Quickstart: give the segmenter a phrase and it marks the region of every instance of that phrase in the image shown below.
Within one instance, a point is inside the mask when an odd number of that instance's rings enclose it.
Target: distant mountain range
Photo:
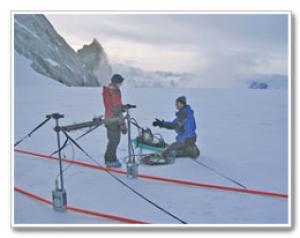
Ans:
[[[246,80],[245,86],[250,89],[287,89],[288,87],[288,77],[285,75],[278,75],[274,74],[276,75],[259,75],[247,76],[245,82]]]
[[[99,42],[95,38],[89,45],[85,45],[76,52],[69,45],[56,31],[44,15],[36,14],[16,14],[14,21],[14,42],[15,50],[18,54],[22,55],[31,61],[31,67],[37,72],[62,83],[68,86],[102,86],[108,84],[113,73],[118,73],[122,75],[126,78],[126,82],[125,86],[132,87],[147,87],[168,88],[172,87],[183,88],[194,88],[201,87],[201,75],[185,73],[178,73],[162,71],[147,71],[125,64],[118,63],[110,64],[106,52]],[[236,88],[262,89],[287,89],[288,81],[287,76],[281,75],[245,75],[236,80]]]

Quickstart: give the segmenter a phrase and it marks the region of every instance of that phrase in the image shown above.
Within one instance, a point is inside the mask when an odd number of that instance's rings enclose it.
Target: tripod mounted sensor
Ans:
[[[67,193],[65,189],[64,180],[64,172],[62,162],[62,155],[61,153],[62,149],[66,147],[68,140],[75,145],[81,150],[90,158],[90,157],[79,145],[76,141],[69,136],[67,132],[75,131],[80,129],[89,128],[86,132],[77,138],[76,140],[80,138],[94,130],[100,126],[110,122],[104,120],[102,116],[95,117],[90,121],[72,124],[73,125],[60,126],[60,119],[64,118],[64,115],[59,113],[54,113],[50,114],[47,114],[45,119],[21,139],[14,144],[15,148],[26,139],[30,137],[39,129],[52,119],[55,120],[55,127],[53,128],[56,134],[57,144],[57,150],[53,152],[50,156],[51,156],[57,153],[59,158],[59,173],[55,180],[55,187],[52,191],[53,208],[55,211],[64,212],[67,206]],[[131,125],[138,126],[138,125],[134,123],[133,119],[130,114],[130,110],[136,108],[136,105],[126,104],[124,107],[126,113],[124,118],[127,122],[128,138],[128,159],[126,163],[127,171],[127,176],[130,178],[136,178],[138,173],[138,164],[136,160],[136,155],[135,155],[131,137]],[[66,142],[61,146],[61,131],[67,138]]]
[[[61,148],[60,138],[60,134],[61,128],[59,124],[59,119],[64,118],[64,114],[55,113],[51,113],[53,114],[46,115],[46,118],[51,118],[55,120],[55,124],[54,131],[56,132],[57,138],[58,151],[59,159],[59,167],[60,187],[56,178],[55,183],[55,187],[52,193],[53,206],[54,210],[61,212],[63,212],[66,210],[67,202],[67,196],[66,191],[64,187],[64,182],[62,164],[62,159],[61,152],[60,148]]]

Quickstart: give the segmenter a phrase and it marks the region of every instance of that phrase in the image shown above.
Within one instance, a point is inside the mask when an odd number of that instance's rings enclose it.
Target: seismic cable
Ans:
[[[75,138],[76,141],[80,139],[93,131],[99,127],[101,125],[97,125],[93,127],[88,130],[82,134]],[[50,154],[48,155],[51,156],[52,156],[58,153],[59,151],[60,150],[56,150],[54,151]],[[65,147],[69,145],[69,141],[65,146]]]
[[[62,131],[67,138],[81,151],[91,160],[96,164],[101,167],[112,177],[117,181],[134,193],[138,196],[146,201],[161,211],[170,216],[182,224],[187,224],[187,222],[186,222],[170,212],[165,209],[149,199],[139,192],[126,183],[108,170],[108,169],[105,168],[99,163],[80,146],[73,138],[68,135],[68,133],[63,130]]]
[[[219,176],[224,178],[225,179],[230,181],[242,188],[245,189],[249,189],[246,186],[235,180],[227,176],[220,172],[209,166],[204,163],[194,159],[192,159],[194,162],[206,168]]]

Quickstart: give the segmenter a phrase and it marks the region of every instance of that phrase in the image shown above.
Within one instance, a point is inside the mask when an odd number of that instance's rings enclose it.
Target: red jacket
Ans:
[[[119,88],[112,86],[114,85],[110,85],[108,86],[104,86],[103,89],[103,98],[105,109],[105,119],[109,119],[115,117],[121,117],[122,115],[122,105],[121,92]]]

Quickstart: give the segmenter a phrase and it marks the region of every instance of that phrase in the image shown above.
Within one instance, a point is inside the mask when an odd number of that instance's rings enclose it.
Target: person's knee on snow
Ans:
[[[163,128],[176,130],[175,131],[177,135],[176,138],[176,142],[170,145],[169,151],[176,145],[179,148],[174,148],[175,152],[177,150],[179,155],[184,155],[187,157],[196,158],[200,156],[200,152],[196,145],[196,124],[193,111],[190,105],[187,104],[186,97],[182,96],[177,98],[175,103],[177,111],[175,114],[176,118],[172,121],[168,121],[157,119],[152,123],[153,126]],[[166,156],[166,152],[162,154]]]
[[[200,155],[200,151],[196,145],[191,145],[186,148],[186,152],[187,156],[193,159],[195,159],[199,157]]]

